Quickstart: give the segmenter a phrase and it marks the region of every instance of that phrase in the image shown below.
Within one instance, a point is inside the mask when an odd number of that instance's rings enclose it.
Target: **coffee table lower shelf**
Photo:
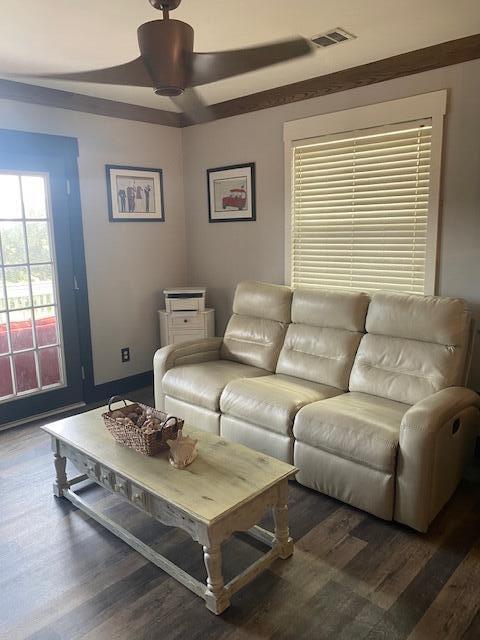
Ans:
[[[288,490],[288,478],[284,478],[220,520],[210,523],[197,521],[193,515],[180,511],[171,503],[165,502],[161,497],[142,490],[131,480],[112,469],[106,469],[103,464],[83,454],[69,445],[53,437],[52,446],[54,452],[56,475],[53,490],[55,496],[66,499],[157,566],[204,600],[208,609],[218,615],[229,607],[232,595],[245,586],[270,566],[277,558],[285,559],[293,554],[293,540],[289,537],[287,504]],[[88,479],[125,499],[143,512],[168,526],[178,527],[188,532],[193,539],[202,545],[207,575],[207,584],[202,583],[118,524],[85,502],[71,487]],[[270,546],[270,550],[229,582],[224,584],[222,569],[221,544],[235,532],[244,532]],[[267,531],[256,524],[264,515],[268,508],[272,508],[276,532]],[[69,480],[66,474],[66,463],[67,457],[81,470],[87,472]]]
[[[63,491],[63,497],[67,498],[70,502],[138,552],[151,562],[174,578],[197,595],[207,600],[206,592],[207,588],[205,584],[196,579],[185,571],[136,537],[130,532],[100,512],[95,510],[89,505],[71,489]],[[228,599],[239,590],[255,578],[263,571],[267,569],[277,558],[281,557],[281,547],[275,543],[275,535],[271,532],[256,525],[245,532],[273,548],[248,567],[240,574],[227,583],[224,588]],[[87,479],[86,475],[83,479]]]

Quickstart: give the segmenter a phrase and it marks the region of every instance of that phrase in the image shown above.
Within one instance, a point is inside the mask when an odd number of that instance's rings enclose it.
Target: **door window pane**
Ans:
[[[0,399],[13,395],[13,388],[11,370],[11,360],[9,356],[0,357]]]
[[[0,313],[0,354],[9,353],[10,349],[9,344],[8,334],[7,319],[7,313]]]
[[[26,221],[29,263],[49,262],[51,259],[50,254],[48,222],[40,222]]]
[[[63,352],[56,284],[57,274],[52,250],[53,244],[53,228],[47,190],[47,178],[42,174],[0,174],[0,401],[7,400],[62,385],[64,381]]]
[[[0,238],[2,249],[3,261],[4,265],[23,264],[27,263],[26,253],[24,227],[23,222],[11,221],[0,221]]]
[[[33,302],[34,306],[52,305],[55,301],[54,296],[54,289],[52,269],[51,264],[46,265],[31,266],[30,270],[31,282],[32,286]]]
[[[29,351],[22,353],[18,353],[13,356],[14,368],[16,380],[17,392],[20,393],[37,389],[38,387],[35,358],[35,351]]]
[[[41,383],[42,387],[52,385],[56,385],[61,381],[60,369],[60,355],[58,347],[47,347],[47,348],[39,350],[40,370]]]
[[[0,267],[0,311],[4,311],[6,308],[6,301],[5,297],[4,282],[3,271]]]
[[[0,174],[0,219],[18,219],[22,218],[22,210],[20,186],[20,181],[18,175]]]
[[[31,305],[28,271],[28,267],[5,267],[5,280],[7,292],[8,309],[12,310],[27,307]]]
[[[22,176],[21,181],[22,187],[23,201],[25,216],[27,219],[38,218],[47,218],[46,204],[45,183],[44,177],[38,176]]]
[[[58,331],[58,327],[55,307],[44,307],[35,309],[35,325],[37,345],[40,347],[51,345],[58,344],[59,340]]]
[[[20,351],[33,348],[34,346],[32,312],[29,308],[26,310],[10,312],[10,335],[12,351]]]

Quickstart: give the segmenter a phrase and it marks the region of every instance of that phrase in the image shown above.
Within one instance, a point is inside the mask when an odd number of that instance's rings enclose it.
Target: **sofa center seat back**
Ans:
[[[299,288],[294,291],[292,306],[292,323],[288,328],[284,344],[279,356],[276,373],[288,375],[337,388],[347,392],[350,373],[358,346],[365,330],[365,321],[369,300],[366,294],[359,292],[341,292]]]
[[[362,338],[352,370],[350,381],[350,390],[366,393],[411,405],[444,388],[463,384],[464,380],[470,323],[470,315],[464,301],[458,299],[388,293],[377,293],[372,296],[366,320],[366,335]]]
[[[290,319],[292,291],[287,287],[255,282],[242,282],[237,286],[233,304],[233,314],[228,324],[223,340],[219,340],[218,349],[214,357],[209,357],[207,361],[195,362],[172,367],[164,375],[162,381],[162,391],[165,397],[164,404],[166,410],[171,413],[180,415],[200,428],[219,433],[220,405],[220,397],[226,385],[232,380],[265,376],[274,371],[278,357]]]
[[[303,406],[342,394],[347,390],[351,367],[364,329],[369,297],[364,294],[355,292],[336,292],[313,289],[295,289],[292,302],[292,322],[288,327],[274,375],[253,379],[234,380],[227,385],[221,397],[221,434],[228,438],[264,452],[274,447],[277,457],[281,451],[282,460],[293,461],[293,425],[296,414]]]

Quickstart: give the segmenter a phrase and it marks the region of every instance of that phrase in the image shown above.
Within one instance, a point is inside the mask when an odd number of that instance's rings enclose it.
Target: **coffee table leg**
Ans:
[[[54,462],[56,474],[56,478],[53,484],[53,492],[56,497],[63,497],[63,490],[69,488],[66,472],[65,473],[66,465],[66,458],[57,453],[54,453]]]
[[[278,496],[277,503],[273,509],[273,513],[275,525],[275,544],[279,546],[280,550],[280,556],[283,560],[289,557],[293,554],[294,546],[293,539],[289,536],[288,517],[288,481],[286,480],[278,486]]]
[[[209,547],[203,546],[204,560],[207,572],[207,586],[205,594],[205,601],[208,609],[217,615],[223,612],[230,604],[229,598],[224,586],[224,581],[222,571],[221,544],[211,544]]]

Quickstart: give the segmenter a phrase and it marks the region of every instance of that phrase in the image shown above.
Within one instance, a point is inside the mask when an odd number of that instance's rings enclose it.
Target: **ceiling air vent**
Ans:
[[[336,28],[314,36],[311,39],[313,43],[320,47],[328,47],[332,45],[338,44],[345,41],[355,39],[356,36],[353,35],[340,28]]]

